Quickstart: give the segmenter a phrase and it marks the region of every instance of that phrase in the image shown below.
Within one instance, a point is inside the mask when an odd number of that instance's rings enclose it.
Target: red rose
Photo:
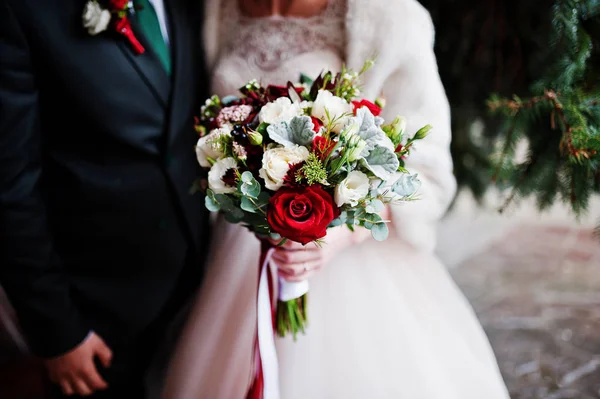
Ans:
[[[332,196],[319,185],[313,185],[305,187],[284,187],[277,191],[274,196],[270,199],[267,217],[271,229],[285,238],[301,243],[305,245],[315,240],[325,237],[327,227],[339,214],[339,209],[336,205]]]
[[[325,160],[331,153],[337,144],[333,141],[321,136],[316,136],[313,140],[313,152],[318,156],[321,161]]]
[[[319,119],[313,116],[310,117],[313,124],[314,125],[313,130],[316,133],[318,133],[320,129],[323,125],[323,122]]]
[[[364,99],[360,101],[351,101],[354,106],[354,113],[356,116],[356,112],[359,108],[363,107],[367,107],[374,116],[378,116],[380,115],[382,111],[381,107],[380,107],[373,103],[367,100]]]

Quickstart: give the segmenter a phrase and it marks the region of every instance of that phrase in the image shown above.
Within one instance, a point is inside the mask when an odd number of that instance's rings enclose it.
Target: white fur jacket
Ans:
[[[365,76],[363,83],[363,97],[373,100],[381,93],[386,101],[383,117],[389,120],[400,114],[408,119],[407,133],[412,134],[423,125],[430,124],[434,127],[427,138],[416,143],[406,164],[410,170],[419,174],[422,184],[417,200],[393,207],[393,228],[400,238],[420,250],[432,251],[435,245],[436,225],[445,212],[455,192],[456,186],[452,171],[452,164],[449,147],[451,137],[449,105],[439,75],[433,50],[434,28],[428,12],[415,0],[348,0],[348,11],[346,21],[347,38],[346,65],[358,71],[366,60],[376,55],[376,64]],[[218,36],[220,0],[207,0],[206,5],[204,32],[205,49],[209,66],[215,64],[219,46]]]

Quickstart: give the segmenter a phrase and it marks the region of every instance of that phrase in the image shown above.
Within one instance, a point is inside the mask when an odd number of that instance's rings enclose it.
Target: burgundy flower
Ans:
[[[235,187],[237,183],[237,171],[239,170],[235,169],[232,168],[227,170],[225,174],[221,179],[226,185],[231,187]]]
[[[299,96],[304,90],[302,87],[296,88],[291,83],[287,86],[283,86],[271,85],[267,86],[265,95],[268,101],[271,102],[281,97],[289,97],[289,88],[292,87],[296,92]]]
[[[296,177],[298,173],[305,164],[305,162],[301,162],[296,164],[291,164],[289,165],[289,169],[283,181],[284,181],[284,185],[289,186],[297,186],[302,185],[297,182]]]

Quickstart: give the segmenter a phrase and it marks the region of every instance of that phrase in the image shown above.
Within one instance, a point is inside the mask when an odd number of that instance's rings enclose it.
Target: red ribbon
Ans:
[[[118,33],[122,35],[128,40],[134,51],[138,55],[145,53],[145,49],[135,36],[135,35],[131,27],[131,23],[127,17],[122,17],[117,20],[115,26]]]

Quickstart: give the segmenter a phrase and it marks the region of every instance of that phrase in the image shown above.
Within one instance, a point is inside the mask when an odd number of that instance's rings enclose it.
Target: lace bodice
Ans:
[[[212,82],[212,91],[220,95],[237,94],[237,89],[253,78],[268,84],[285,84],[289,81],[296,81],[302,73],[314,78],[324,70],[339,71],[342,65],[346,41],[344,25],[346,6],[346,0],[331,0],[325,10],[318,15],[308,18],[275,16],[255,18],[242,15],[238,6],[238,0],[222,0],[220,35],[222,42]]]

